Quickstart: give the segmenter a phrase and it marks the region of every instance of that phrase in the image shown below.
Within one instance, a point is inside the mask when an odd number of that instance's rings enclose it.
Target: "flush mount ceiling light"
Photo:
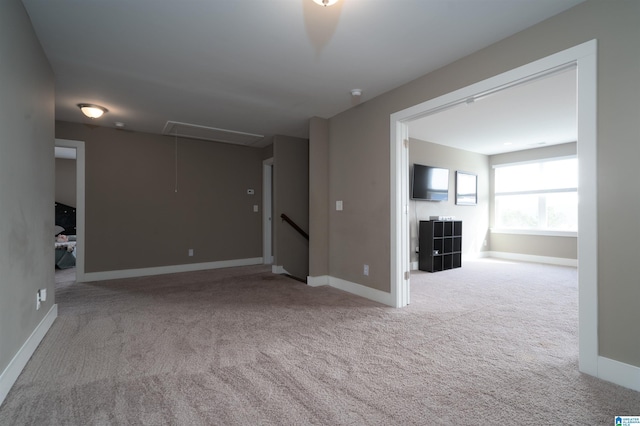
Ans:
[[[97,105],[89,104],[78,104],[78,106],[84,115],[90,118],[98,118],[108,111],[106,108]]]
[[[333,5],[339,1],[337,0],[313,0],[315,3],[324,7]]]

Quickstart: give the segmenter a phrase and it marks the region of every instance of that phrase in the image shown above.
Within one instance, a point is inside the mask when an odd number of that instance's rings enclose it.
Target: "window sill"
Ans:
[[[573,231],[564,231],[542,230],[532,230],[516,229],[494,228],[490,228],[490,233],[503,234],[526,235],[545,236],[568,237],[577,237],[579,232]]]

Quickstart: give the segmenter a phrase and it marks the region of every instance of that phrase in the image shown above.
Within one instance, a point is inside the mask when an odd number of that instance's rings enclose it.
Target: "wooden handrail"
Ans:
[[[285,213],[281,214],[281,218],[289,224],[299,233],[306,239],[309,240],[309,235],[301,228],[291,219],[285,214],[283,214]]]

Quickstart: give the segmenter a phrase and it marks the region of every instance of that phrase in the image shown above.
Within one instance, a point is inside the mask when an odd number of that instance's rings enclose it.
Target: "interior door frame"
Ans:
[[[55,138],[55,147],[61,147],[72,148],[76,150],[76,229],[76,282],[83,282],[85,278],[85,142],[81,141],[61,139]]]
[[[273,264],[273,252],[272,248],[273,240],[273,222],[272,218],[273,212],[273,202],[272,198],[273,190],[273,169],[274,159],[272,157],[263,161],[263,205],[262,209],[263,213],[263,264]]]
[[[406,306],[409,302],[410,281],[405,273],[410,270],[408,210],[409,185],[408,138],[408,126],[411,121],[455,106],[473,97],[482,96],[517,85],[563,67],[576,66],[577,80],[577,112],[579,175],[580,186],[578,190],[580,202],[578,214],[579,224],[578,252],[579,324],[579,371],[598,377],[598,293],[597,166],[597,40],[592,40],[439,97],[392,114],[390,118],[391,174],[391,291],[396,307]]]

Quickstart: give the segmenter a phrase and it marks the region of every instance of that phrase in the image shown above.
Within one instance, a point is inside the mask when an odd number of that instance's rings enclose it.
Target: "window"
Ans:
[[[562,158],[511,165],[495,166],[495,227],[501,229],[540,231],[560,231],[577,232],[578,228],[578,162],[577,158]]]

